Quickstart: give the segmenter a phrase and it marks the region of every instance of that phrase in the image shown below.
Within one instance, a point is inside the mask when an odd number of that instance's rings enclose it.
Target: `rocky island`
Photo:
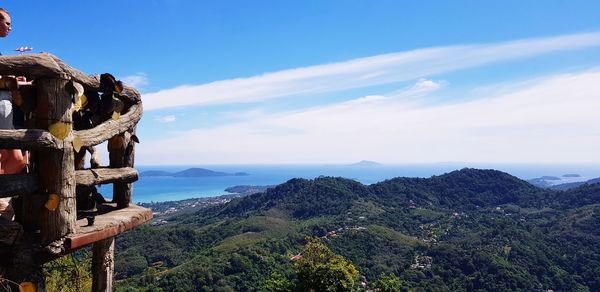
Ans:
[[[246,176],[250,173],[242,172],[229,173],[223,172],[215,171],[203,168],[189,168],[182,171],[176,172],[171,172],[159,170],[150,170],[141,172],[139,176],[148,177],[164,176],[177,177],[209,177],[232,176]]]

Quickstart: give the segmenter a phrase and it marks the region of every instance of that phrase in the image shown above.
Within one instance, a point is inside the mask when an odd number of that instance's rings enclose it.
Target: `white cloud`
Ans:
[[[413,91],[418,92],[427,92],[434,91],[439,89],[444,85],[441,83],[430,80],[422,78],[421,77],[413,87]]]
[[[161,123],[171,123],[176,121],[176,116],[174,115],[165,115],[167,116],[163,116],[155,118],[155,121],[157,121]]]
[[[458,103],[435,105],[415,102],[411,99],[388,97],[368,97],[325,107],[293,112],[257,116],[239,123],[219,127],[182,132],[170,139],[157,140],[140,145],[139,153],[145,164],[160,163],[159,158],[173,152],[188,154],[181,157],[173,157],[169,163],[240,163],[337,162],[358,161],[365,157],[382,162],[428,162],[451,161],[496,162],[571,162],[599,163],[600,159],[597,153],[600,143],[600,117],[597,112],[600,107],[600,87],[596,85],[600,79],[600,71],[591,71],[536,79],[508,92],[498,86],[499,95],[490,92],[485,96]],[[413,88],[397,93],[400,97]],[[434,84],[424,80],[421,84]],[[199,145],[190,149],[189,145]]]
[[[423,78],[419,78],[414,85],[408,88],[405,88],[398,91],[387,94],[387,96],[379,95],[369,95],[359,98],[348,101],[342,104],[361,104],[366,105],[380,103],[386,100],[393,99],[403,99],[420,97],[425,96],[444,87],[447,83],[444,81],[435,81]],[[413,102],[418,102],[418,99]],[[407,103],[412,101],[407,100]]]
[[[347,103],[360,104],[367,104],[379,102],[385,100],[386,98],[385,96],[377,95],[369,95],[360,98],[348,101]]]
[[[293,69],[244,78],[217,81],[200,85],[184,85],[144,95],[145,110],[149,110],[162,108],[201,105],[242,103],[249,103],[290,96],[306,95],[331,92],[411,80],[454,70],[478,66],[490,63],[539,55],[552,52],[579,49],[600,46],[600,33],[594,32],[544,38],[522,40],[495,44],[454,46],[423,49],[406,52],[395,53],[351,60],[343,62]],[[421,86],[434,86],[425,81]]]
[[[126,76],[122,78],[121,77],[122,83],[123,82],[128,85],[136,88],[140,88],[148,85],[149,83],[147,76],[145,73],[136,73],[138,74]]]

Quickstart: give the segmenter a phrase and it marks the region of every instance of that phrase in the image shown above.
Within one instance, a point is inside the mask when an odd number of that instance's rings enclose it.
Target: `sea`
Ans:
[[[503,171],[522,179],[527,180],[544,176],[554,176],[553,184],[582,181],[600,177],[600,165],[586,164],[511,164],[435,163],[433,164],[392,164],[364,165],[360,164],[350,165],[307,164],[303,165],[184,165],[136,166],[137,171],[160,170],[174,172],[196,167],[227,173],[246,172],[247,176],[187,177],[177,177],[163,176],[155,177],[141,176],[133,185],[133,202],[140,203],[175,201],[194,198],[211,197],[229,194],[225,189],[233,186],[244,185],[256,185],[261,186],[281,184],[293,178],[301,178],[312,179],[321,176],[328,176],[349,178],[367,185],[398,177],[416,177],[427,178],[435,175],[439,175],[464,168],[493,169]],[[108,184],[100,187],[99,191],[107,198],[112,197],[112,186]]]

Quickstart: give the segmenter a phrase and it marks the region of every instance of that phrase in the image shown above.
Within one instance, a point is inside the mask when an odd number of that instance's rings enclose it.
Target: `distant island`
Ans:
[[[542,177],[530,179],[526,181],[534,185],[539,187],[546,188],[552,186],[552,185],[560,183],[561,179],[561,178],[553,176],[542,176]]]
[[[246,176],[250,173],[242,172],[229,173],[216,171],[202,168],[189,168],[183,171],[175,172],[170,172],[158,170],[150,170],[141,172],[139,176],[148,177],[156,177],[160,176],[175,177],[211,177],[234,176]]]
[[[576,188],[585,185],[600,183],[600,177],[582,181],[577,181],[569,180],[571,181],[566,181],[560,178],[552,176],[542,176],[542,177],[531,179],[526,181],[531,184],[538,187],[556,190],[562,190],[562,191]],[[564,178],[581,178],[581,175],[577,174],[566,174],[561,176]]]
[[[548,188],[555,190],[568,190],[573,189],[579,187],[583,185],[588,185],[593,184],[600,183],[600,177],[598,178],[591,179],[589,180],[576,182],[566,183],[551,186]]]
[[[225,189],[226,192],[242,195],[249,195],[257,193],[266,191],[267,189],[275,187],[274,185],[261,186],[247,185],[240,185],[231,187]]]
[[[383,164],[373,161],[363,160],[362,161],[355,163],[347,165],[349,166],[380,166]]]

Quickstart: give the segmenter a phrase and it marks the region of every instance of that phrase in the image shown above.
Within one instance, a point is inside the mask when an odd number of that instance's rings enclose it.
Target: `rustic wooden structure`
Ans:
[[[142,105],[139,92],[132,88],[121,84],[108,74],[91,77],[69,66],[53,55],[47,54],[32,54],[0,57],[0,76],[25,76],[34,83],[17,88],[11,88],[14,101],[24,113],[23,128],[14,130],[0,130],[0,149],[22,149],[31,152],[29,174],[0,175],[0,198],[19,196],[21,204],[15,205],[15,221],[0,219],[0,276],[17,283],[33,282],[39,291],[44,290],[44,282],[40,267],[43,263],[68,254],[82,247],[93,245],[93,262],[92,267],[94,291],[112,291],[112,279],[114,264],[114,236],[152,219],[152,211],[131,204],[131,183],[139,178],[134,166],[135,127],[142,115]],[[96,216],[92,226],[85,218],[78,218],[76,207],[76,187],[92,186],[113,183],[113,202],[98,203]],[[110,166],[86,169],[82,167],[83,151],[108,140]],[[88,125],[79,125],[80,121],[72,118],[82,110],[86,110]]]

